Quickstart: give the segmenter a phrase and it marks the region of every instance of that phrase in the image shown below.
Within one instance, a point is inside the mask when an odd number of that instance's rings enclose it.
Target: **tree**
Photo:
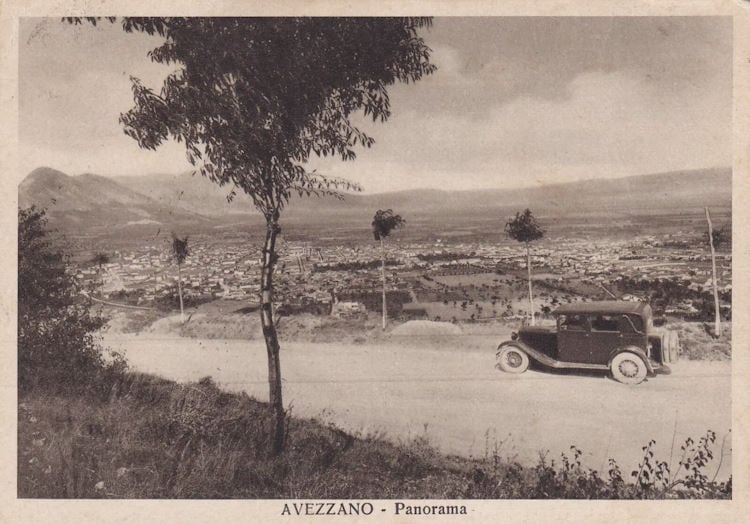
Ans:
[[[527,208],[523,213],[517,212],[515,218],[506,222],[505,230],[509,237],[519,242],[524,243],[526,247],[529,297],[531,325],[535,325],[534,307],[532,291],[531,268],[530,243],[543,237],[544,231],[538,224],[530,209]]]
[[[375,240],[380,242],[381,252],[382,300],[382,329],[386,330],[387,316],[386,281],[385,269],[386,256],[384,240],[390,235],[392,231],[405,225],[406,221],[399,215],[394,215],[391,209],[379,210],[375,213],[372,223],[372,229]]]
[[[90,314],[89,305],[72,275],[67,271],[64,254],[53,247],[48,238],[45,211],[32,207],[18,212],[18,385],[20,392],[38,388],[54,392],[58,391],[71,392],[89,391],[97,385],[96,378],[109,367],[103,359],[101,350],[94,339],[94,333],[104,325],[103,320]]]
[[[275,455],[283,449],[285,417],[282,400],[280,351],[273,311],[273,277],[277,259],[276,244],[280,231],[280,214],[292,195],[340,195],[339,190],[359,188],[344,180],[328,178],[304,168],[311,156],[339,156],[344,160],[355,159],[355,146],[371,147],[374,140],[354,125],[352,116],[360,111],[375,121],[386,121],[391,113],[387,88],[398,81],[414,82],[436,69],[429,61],[430,50],[417,32],[431,23],[428,18],[123,18],[123,30],[162,36],[165,42],[148,54],[153,61],[175,67],[158,93],[132,78],[135,106],[119,118],[127,133],[143,148],[154,150],[169,137],[185,144],[188,159],[204,176],[221,185],[231,185],[230,199],[240,190],[246,194],[266,220],[266,231],[262,254],[260,286],[260,314],[268,358],[269,397],[274,423],[271,448]]]
[[[105,253],[99,252],[94,255],[91,262],[99,267],[100,272],[101,270],[102,266],[110,262],[110,256]]]
[[[712,283],[714,303],[714,337],[718,338],[721,334],[720,305],[718,290],[718,281],[716,268],[715,249],[723,242],[725,235],[721,228],[714,231],[708,207],[706,207],[705,212],[708,226],[707,239],[710,248],[712,264]]]
[[[110,262],[110,258],[108,254],[101,252],[97,252],[94,256],[90,262],[94,264],[98,267],[98,274],[100,282],[103,287],[102,269],[104,264],[108,264]]]
[[[171,248],[172,259],[176,262],[178,269],[178,291],[180,306],[180,322],[184,325],[184,308],[183,295],[181,281],[181,266],[189,255],[188,236],[180,238],[174,233],[172,233],[173,242]]]

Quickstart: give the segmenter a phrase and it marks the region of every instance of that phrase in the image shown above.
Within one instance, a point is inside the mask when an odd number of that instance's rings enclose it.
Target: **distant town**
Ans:
[[[694,233],[677,232],[672,234],[639,236],[629,239],[595,241],[573,238],[546,239],[531,249],[537,315],[546,315],[559,303],[595,299],[652,300],[662,313],[689,319],[704,318],[711,303],[711,255]],[[525,253],[520,245],[508,242],[496,245],[485,242],[409,241],[394,240],[387,244],[386,280],[389,314],[406,319],[423,318],[432,320],[481,322],[522,318],[528,315]],[[283,242],[276,274],[275,300],[280,312],[343,316],[355,316],[381,310],[381,253],[375,242],[346,246],[317,245],[310,241]],[[104,263],[79,263],[75,274],[95,298],[124,306],[174,308],[178,274],[166,242],[153,241],[128,250],[120,249],[108,252]],[[260,262],[260,248],[199,235],[190,241],[190,254],[181,269],[183,290],[188,305],[219,299],[257,303]],[[716,254],[723,317],[731,317],[731,251]]]

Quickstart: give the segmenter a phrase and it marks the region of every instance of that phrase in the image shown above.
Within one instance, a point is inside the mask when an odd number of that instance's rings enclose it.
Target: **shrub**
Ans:
[[[41,387],[61,391],[98,389],[111,374],[120,372],[125,366],[124,361],[115,353],[112,359],[106,362],[94,334],[105,322],[90,313],[88,301],[74,278],[66,269],[65,255],[53,247],[47,236],[45,212],[32,207],[19,211],[18,244],[18,385],[20,391]]]

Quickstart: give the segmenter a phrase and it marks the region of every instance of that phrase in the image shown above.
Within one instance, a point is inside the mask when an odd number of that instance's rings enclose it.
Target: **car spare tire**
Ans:
[[[664,350],[668,356],[669,363],[674,363],[679,359],[680,347],[680,342],[678,333],[674,331],[669,331],[665,334],[664,341]]]

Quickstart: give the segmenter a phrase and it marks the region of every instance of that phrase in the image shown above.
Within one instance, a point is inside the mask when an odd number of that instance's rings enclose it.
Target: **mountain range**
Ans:
[[[581,216],[596,214],[652,214],[658,212],[672,213],[699,209],[705,206],[727,208],[731,206],[731,168],[718,168],[653,174],[610,179],[596,179],[517,189],[450,191],[435,189],[411,190],[377,194],[347,194],[343,200],[330,197],[293,198],[284,212],[283,221],[328,224],[338,221],[357,221],[367,225],[377,209],[391,208],[415,221],[446,220],[451,217],[498,217],[529,207],[539,216]],[[29,173],[19,186],[19,207],[35,206],[46,208],[51,221],[59,230],[84,231],[99,228],[113,229],[147,224],[170,228],[177,224],[208,227],[239,221],[255,222],[261,220],[247,195],[238,193],[231,203],[225,198],[230,188],[220,187],[197,174],[188,173],[114,177],[86,174],[71,176],[51,168],[41,167]]]

